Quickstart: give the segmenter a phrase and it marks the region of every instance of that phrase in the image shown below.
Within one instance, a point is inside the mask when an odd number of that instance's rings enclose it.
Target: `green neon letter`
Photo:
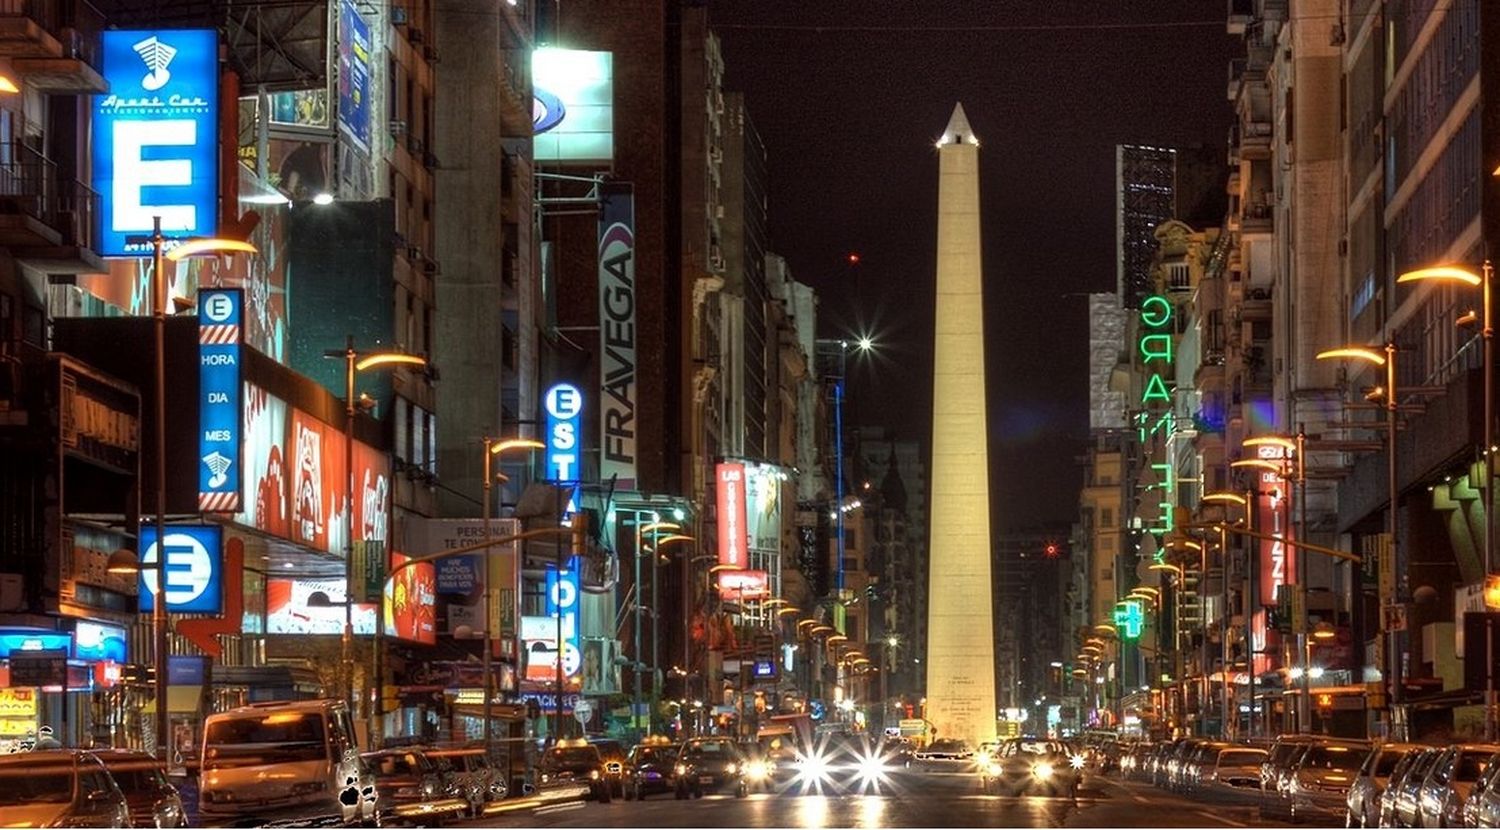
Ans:
[[[1170,364],[1173,359],[1171,335],[1158,333],[1143,336],[1138,344],[1144,364],[1148,365],[1153,359],[1160,359]]]
[[[1153,374],[1149,380],[1142,397],[1142,403],[1146,403],[1152,401],[1159,401],[1170,403],[1171,399],[1161,375],[1157,374]]]
[[[1172,307],[1167,299],[1159,295],[1153,295],[1143,301],[1141,307],[1141,321],[1150,328],[1163,328],[1171,321]]]

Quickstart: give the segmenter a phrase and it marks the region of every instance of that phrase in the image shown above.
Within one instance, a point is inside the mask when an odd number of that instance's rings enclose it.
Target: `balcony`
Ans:
[[[1244,299],[1241,305],[1241,319],[1249,322],[1270,320],[1272,316],[1272,299],[1270,289],[1265,287],[1251,287],[1246,290]]]
[[[68,94],[101,92],[107,89],[97,71],[99,34],[104,24],[103,16],[85,0],[0,0],[0,57],[14,58],[13,70],[38,90]]]
[[[104,270],[104,262],[94,251],[97,235],[98,195],[81,182],[63,177],[54,163],[24,145],[16,144],[5,155],[12,160],[0,164],[0,246],[7,247],[15,258],[49,273],[92,273]]]

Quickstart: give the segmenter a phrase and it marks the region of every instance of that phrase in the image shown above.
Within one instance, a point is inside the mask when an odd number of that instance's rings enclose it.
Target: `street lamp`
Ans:
[[[1442,266],[1420,269],[1400,274],[1397,279],[1398,284],[1424,281],[1457,282],[1481,289],[1481,311],[1477,315],[1472,309],[1457,320],[1460,325],[1480,322],[1482,343],[1483,413],[1481,460],[1483,464],[1483,483],[1478,489],[1485,499],[1483,543],[1483,559],[1487,577],[1495,573],[1495,501],[1493,495],[1495,441],[1494,432],[1494,403],[1493,386],[1494,364],[1492,290],[1494,270],[1490,260],[1485,259],[1479,274],[1460,266]],[[1486,740],[1494,740],[1496,731],[1494,681],[1491,670],[1486,670]],[[1486,666],[1492,663],[1487,633]],[[1494,173],[1500,176],[1500,167]]]
[[[677,531],[681,529],[679,524],[658,520],[653,513],[653,521],[643,524],[637,519],[635,528],[634,569],[634,667],[635,679],[631,726],[635,726],[641,705],[642,661],[642,642],[641,561],[643,552],[643,534],[652,533],[654,543],[651,549],[654,558],[661,541],[656,538],[660,531]],[[653,655],[652,666],[653,676],[652,711],[648,716],[646,732],[651,735],[651,723],[654,716],[657,689],[655,679],[658,663],[656,651],[659,611],[657,591],[657,571],[653,560],[652,574]],[[678,539],[689,540],[693,537],[676,535]]]
[[[1396,379],[1397,348],[1394,342],[1387,342],[1382,350],[1361,346],[1350,346],[1323,351],[1316,355],[1317,359],[1357,359],[1385,369],[1386,382],[1382,392],[1385,401],[1387,442],[1388,532],[1398,600],[1405,600],[1407,577],[1403,551],[1398,538],[1397,428],[1398,400]],[[1390,705],[1402,702],[1402,669],[1399,651],[1400,632],[1387,630],[1383,596],[1379,630],[1389,636],[1386,660],[1387,675],[1390,685]]]
[[[493,644],[496,611],[490,574],[490,565],[487,560],[483,563],[482,578],[482,592],[484,608],[484,621],[482,671],[484,677],[482,713],[483,720],[482,737],[487,759],[491,750],[493,701],[494,693],[492,672]],[[492,487],[495,476],[492,470],[492,459],[510,450],[524,450],[531,451],[544,448],[546,444],[535,439],[523,438],[510,438],[497,441],[489,436],[483,436],[483,496],[482,515],[483,537],[486,542],[491,542]]]
[[[165,261],[177,262],[191,256],[257,253],[255,246],[242,240],[203,238],[183,240],[170,251],[166,250],[167,237],[163,235],[160,216],[154,216],[152,234],[144,240],[152,244],[152,308],[155,361],[154,371],[155,435],[157,455],[155,522],[158,548],[157,569],[165,559],[166,522],[166,397],[165,324],[168,301]],[[167,693],[168,637],[165,580],[159,577],[152,615],[153,659],[157,672],[155,692],[157,753],[164,760],[169,759],[170,727]],[[133,568],[125,558],[112,555],[108,563],[123,569],[110,572],[128,573],[151,568],[141,564],[138,557]]]
[[[344,673],[344,699],[355,705],[353,686],[354,671],[352,654],[354,582],[353,554],[354,548],[354,472],[353,449],[355,438],[353,430],[356,413],[361,404],[355,397],[356,376],[359,372],[382,367],[409,367],[430,368],[428,361],[422,356],[396,352],[362,352],[356,349],[353,336],[348,335],[344,349],[325,350],[324,358],[342,359],[345,363],[345,506],[347,510],[344,543],[346,583],[345,623],[341,641],[341,661]],[[383,708],[383,667],[379,666],[380,658],[379,650],[384,622],[384,589],[376,600],[375,645],[374,687],[377,696],[376,709]],[[381,572],[387,567],[388,553],[382,549]]]

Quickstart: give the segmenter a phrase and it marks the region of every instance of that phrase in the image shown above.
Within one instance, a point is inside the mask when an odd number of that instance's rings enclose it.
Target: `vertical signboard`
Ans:
[[[545,476],[547,480],[557,482],[570,482],[580,480],[579,464],[580,460],[579,431],[583,397],[577,387],[567,383],[560,383],[550,387],[545,396],[546,425]]]
[[[199,291],[199,352],[200,364],[198,502],[199,510],[206,512],[232,512],[240,509],[241,459],[240,425],[241,401],[241,345],[243,341],[243,293],[237,289],[214,289]]]
[[[167,610],[173,613],[197,613],[218,614],[222,612],[222,533],[219,525],[167,525],[164,545],[157,545],[157,527],[153,524],[142,524],[139,535],[142,568],[139,574],[139,611],[152,612],[159,584],[164,584]]]
[[[1287,484],[1277,472],[1256,469],[1259,513],[1256,528],[1276,538],[1260,541],[1260,601],[1263,606],[1277,605],[1277,595],[1282,587],[1288,585],[1288,574],[1295,571],[1295,555],[1284,540],[1291,538],[1290,505],[1286,495]],[[1275,445],[1262,445],[1257,448],[1257,458],[1281,464],[1287,458],[1285,448]]]
[[[338,35],[337,118],[339,125],[361,150],[368,152],[370,136],[370,87],[371,41],[370,26],[359,13],[353,0],[340,0]]]
[[[635,264],[633,189],[629,184],[612,183],[601,186],[598,263],[601,368],[600,372],[601,480],[615,479],[616,489],[633,490],[636,485],[636,433],[635,418],[638,390],[636,379]]]
[[[716,466],[717,494],[717,520],[719,548],[718,557],[719,563],[742,569],[747,565],[746,548],[747,540],[746,519],[745,464],[733,462],[723,462]]]
[[[555,565],[549,565],[546,574],[546,613],[561,625],[562,637],[561,659],[564,673],[569,678],[577,677],[582,667],[581,636],[579,617],[581,606],[581,591],[579,577],[579,558],[575,556],[569,559],[566,569],[559,573]]]
[[[93,97],[93,188],[99,195],[101,230],[99,253],[106,256],[142,256],[151,252],[151,243],[127,238],[152,234],[154,217],[160,217],[164,234],[175,238],[216,235],[218,202],[218,36],[212,29],[108,30],[101,33],[101,70],[111,92]]]

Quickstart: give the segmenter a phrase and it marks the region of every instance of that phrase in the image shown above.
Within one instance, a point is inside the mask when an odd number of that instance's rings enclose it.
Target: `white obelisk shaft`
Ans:
[[[993,633],[988,469],[978,157],[978,143],[959,104],[939,144],[939,170],[931,498],[928,653],[926,672],[926,717],[940,737],[967,740],[972,747],[995,736],[997,719]]]

